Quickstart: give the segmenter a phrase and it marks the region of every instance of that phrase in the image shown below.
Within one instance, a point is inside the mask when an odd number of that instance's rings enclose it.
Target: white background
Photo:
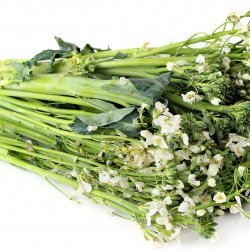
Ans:
[[[222,23],[228,13],[232,11],[245,10],[250,10],[250,0],[244,0],[187,0],[180,1],[156,0],[133,1],[129,0],[107,0],[103,1],[91,0],[87,1],[67,0],[56,1],[48,0],[37,1],[19,0],[0,0],[0,58],[23,58],[30,57],[41,50],[49,48],[57,48],[53,39],[54,35],[61,36],[67,41],[71,41],[81,46],[88,42],[94,46],[106,48],[109,44],[112,48],[141,46],[144,42],[149,42],[153,46],[187,38],[195,32],[212,30]],[[134,249],[139,250],[156,249],[160,246],[145,241],[139,228],[133,223],[111,215],[108,209],[93,204],[86,200],[80,205],[70,201],[45,181],[39,177],[1,162],[0,163],[0,250],[7,250],[97,250]],[[175,250],[180,249],[214,249],[229,249],[238,248],[249,245],[250,221],[236,216],[228,215],[219,219],[218,232],[213,240],[206,240],[187,230],[183,233],[178,241],[172,242],[162,248]]]

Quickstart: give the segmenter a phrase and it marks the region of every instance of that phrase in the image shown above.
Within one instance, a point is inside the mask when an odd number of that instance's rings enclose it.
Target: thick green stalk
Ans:
[[[19,91],[14,90],[0,89],[0,96],[7,96],[23,98],[29,98],[41,100],[56,102],[64,104],[66,103],[69,104],[73,104],[88,108],[95,109],[101,111],[106,111],[98,107],[94,106],[94,105],[83,98],[76,96],[78,97],[74,97],[55,95],[43,93],[39,93],[28,91]]]
[[[67,120],[49,116],[35,111],[25,109],[21,107],[5,101],[1,98],[0,101],[0,107],[2,107],[25,115],[25,117],[32,117],[39,120],[44,122],[55,126],[62,125],[69,125],[73,123],[74,122],[74,118],[73,120]],[[65,128],[68,130],[70,130],[70,128],[66,126]]]
[[[77,96],[87,98],[94,98],[108,101],[116,103],[126,107],[132,104],[140,106],[142,103],[146,103],[151,104],[150,98],[140,95],[134,96],[128,93],[120,94],[119,95],[114,91],[113,93],[110,89],[106,90],[105,86],[112,84],[119,84],[119,81],[115,80],[99,80],[80,77],[66,76],[59,74],[45,74],[43,75],[37,76],[27,81],[17,84],[6,85],[5,89],[20,91],[25,91],[39,93],[56,95],[67,96]]]
[[[53,149],[41,147],[39,146],[31,145],[32,150],[40,152],[43,154],[45,154],[47,156],[57,156],[72,162],[75,161],[74,155],[63,152],[58,151]],[[18,139],[9,138],[3,135],[0,135],[0,142],[11,145],[16,147],[20,147],[26,149],[27,152],[27,143],[17,140]],[[76,157],[77,162],[84,162],[93,165],[97,167],[103,167],[103,165],[99,163],[93,161],[89,159],[81,157]]]
[[[75,115],[87,115],[92,113],[88,112],[87,112],[83,110],[76,110],[68,109],[56,108],[49,105],[48,104],[36,103],[35,104],[30,101],[31,100],[26,101],[6,96],[1,96],[1,100],[10,103],[17,105],[21,107],[25,107],[30,109],[35,110],[43,111],[48,113],[52,113],[58,116],[62,114],[66,115],[70,115],[64,117],[69,117],[69,119],[74,119],[75,117]]]
[[[180,57],[176,57],[156,58],[149,58],[129,59],[125,59],[109,61],[105,61],[101,62],[96,65],[96,68],[106,68],[119,67],[138,66],[147,66],[154,67],[165,66],[167,62],[175,62],[180,60],[184,60],[190,62],[196,61],[195,60],[196,56],[178,56]]]
[[[74,160],[72,155],[70,155],[66,157],[65,155],[61,156],[58,156],[58,154],[50,149],[49,154],[43,154],[38,152],[31,151],[14,146],[8,144],[0,143],[0,148],[4,148],[9,150],[31,156],[35,158],[41,159],[50,162],[52,162],[64,165],[70,167],[68,168],[72,170],[75,167],[83,169],[81,168],[91,169],[95,171],[96,167],[97,166],[89,165],[92,164],[92,161],[82,158],[83,161],[80,161],[80,158],[76,163]],[[58,158],[54,157],[56,156],[56,154]],[[102,166],[100,163],[99,165],[102,167]],[[87,161],[88,163],[85,162]]]
[[[29,127],[26,127],[18,123],[14,123],[12,119],[12,121],[5,120],[4,118],[6,118],[2,116],[2,109],[0,112],[0,117],[1,117],[0,121],[0,125],[1,129],[10,133],[14,135],[15,134],[19,134],[31,139],[39,142],[45,145],[47,145],[51,147],[56,146],[57,142],[53,136],[48,136],[41,133],[37,127],[33,130]]]

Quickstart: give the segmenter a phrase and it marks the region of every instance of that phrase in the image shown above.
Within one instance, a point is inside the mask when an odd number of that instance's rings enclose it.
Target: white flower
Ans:
[[[205,57],[201,54],[199,54],[196,59],[196,63],[201,64],[205,63]]]
[[[88,126],[87,128],[88,132],[96,131],[98,128],[97,126]]]
[[[230,209],[230,213],[234,214],[236,213],[240,213],[242,214],[243,212],[241,202],[241,200],[239,196],[235,196],[235,201],[236,199],[237,204],[235,204],[231,205]]]
[[[173,226],[172,225],[169,221],[169,219],[167,215],[165,216],[157,217],[156,219],[156,223],[160,225],[164,225],[167,231],[168,230],[172,230]]]
[[[163,112],[166,108],[166,107],[163,103],[159,102],[157,102],[155,103],[155,107],[159,112]]]
[[[165,191],[173,190],[174,188],[174,186],[172,185],[166,184],[168,185],[162,186],[162,189]]]
[[[129,187],[128,178],[122,178],[119,180],[119,184],[123,189],[127,189]]]
[[[161,149],[157,149],[155,150],[150,150],[149,153],[151,153],[153,155],[155,163],[157,164],[155,165],[158,165],[162,163],[163,163],[164,167],[166,162],[166,161],[171,160],[174,158],[173,154],[168,151]]]
[[[111,180],[110,175],[108,172],[102,171],[104,172],[100,172],[99,175],[99,181],[102,183],[106,183],[110,182],[110,178]]]
[[[164,114],[164,116],[168,117],[172,117],[173,115],[171,112],[170,113],[168,108],[166,108],[163,114]]]
[[[238,25],[241,33],[247,33],[249,30],[249,23],[247,22],[243,22],[243,20],[241,20],[241,23],[240,21]]]
[[[203,73],[205,70],[205,69],[204,65],[198,65],[200,66],[196,66],[198,67],[196,68],[199,74]]]
[[[161,133],[164,134],[175,134],[180,128],[181,116],[179,115],[174,115],[170,117],[161,115],[156,119],[153,120],[153,123],[156,125],[161,127]]]
[[[171,197],[168,196],[164,198],[163,203],[163,204],[170,205],[172,204],[172,200]]]
[[[150,205],[149,206],[149,212],[146,214],[147,226],[150,226],[151,224],[151,217],[155,214],[156,214],[159,208],[158,202],[153,201],[146,204]]]
[[[214,207],[212,206],[210,207],[208,207],[207,210],[209,213],[213,213],[214,209]]]
[[[152,136],[152,133],[150,131],[146,130],[142,130],[141,132],[140,130],[140,135],[145,138],[147,139],[148,138]]]
[[[184,188],[184,185],[182,181],[180,180],[177,181],[178,183],[176,186],[177,189],[180,190]]]
[[[222,209],[218,209],[214,212],[219,216],[221,216],[225,214],[225,213]]]
[[[210,131],[202,131],[202,133],[204,137],[204,139],[209,140],[210,139],[209,132]]]
[[[222,53],[227,54],[231,52],[231,51],[230,47],[226,46],[225,45],[222,49]]]
[[[212,98],[210,102],[212,102],[210,103],[216,106],[218,106],[220,104],[221,100],[220,98],[215,97],[213,98]]]
[[[210,176],[214,176],[217,175],[218,172],[220,167],[223,165],[223,156],[219,155],[221,154],[216,154],[216,156],[215,154],[211,160],[211,164],[210,162],[208,169],[208,173]]]
[[[132,151],[131,154],[133,158],[133,163],[132,163],[133,165],[139,167],[143,167],[147,162],[148,164],[149,159],[147,154],[145,152],[141,151]]]
[[[181,229],[182,228],[179,227],[175,228],[173,233],[172,234],[169,239],[171,240],[175,239],[180,235]]]
[[[197,96],[198,96],[194,91],[190,91],[185,94],[181,94],[183,101],[188,103],[192,103],[196,101],[197,100]]]
[[[92,187],[89,183],[82,181],[82,188],[84,192],[89,193],[92,191]]]
[[[250,80],[250,74],[248,73],[246,73],[242,75],[242,79],[245,80]]]
[[[165,141],[161,136],[153,135],[152,138],[152,144],[157,147],[164,148],[168,148],[168,147]]]
[[[166,67],[168,71],[174,71],[177,65],[175,63],[171,62],[167,62]]]
[[[141,192],[143,191],[143,187],[146,185],[142,182],[140,180],[139,182],[135,182],[135,185],[138,191]]]
[[[230,12],[228,16],[228,18],[231,22],[235,23],[239,21],[240,19],[240,14],[237,12]]]
[[[208,181],[208,186],[211,187],[215,187],[216,186],[216,182],[214,178],[209,178]]]
[[[182,163],[175,166],[179,173],[180,172],[185,171],[187,168],[187,166],[185,162]]]
[[[72,177],[77,178],[78,177],[78,173],[77,173],[76,169],[73,169],[70,174],[71,174]]]
[[[218,162],[216,163],[222,164],[222,160],[223,162],[224,157],[219,154],[215,154],[217,155],[214,155],[212,159],[214,160],[212,161]]]
[[[141,106],[141,110],[143,110],[148,107],[148,104],[144,103],[142,103]]]
[[[210,163],[208,170],[208,174],[211,176],[216,176],[219,170],[220,165],[217,163]]]
[[[250,67],[250,58],[248,58],[248,59],[243,61],[243,62],[246,66]]]
[[[194,213],[195,211],[195,204],[193,200],[188,196],[187,195],[184,199],[184,201],[180,204],[178,208],[178,212],[185,213]]]
[[[116,176],[112,178],[111,177],[108,183],[112,186],[114,186],[118,184],[121,180],[121,177],[120,176]]]
[[[184,145],[188,146],[189,144],[189,139],[187,134],[185,133],[184,133],[180,136],[182,136],[182,138]]]
[[[229,135],[229,140],[227,144],[226,143],[226,147],[229,147],[232,152],[234,152],[237,157],[240,157],[244,155],[245,153],[245,147],[250,146],[250,141],[249,139],[242,136],[237,135],[237,134],[232,133],[230,134]]]
[[[217,192],[215,196],[214,195],[213,200],[217,203],[222,203],[226,202],[226,198],[227,200],[225,193],[223,192]]]
[[[243,166],[239,166],[238,169],[239,176],[242,177],[243,176],[245,171],[246,171],[246,167]]]
[[[130,81],[130,80],[124,77],[120,77],[119,82],[120,85],[127,85]]]
[[[244,86],[244,81],[241,79],[235,79],[235,82],[234,82],[236,86]]]
[[[189,160],[189,152],[186,150],[178,150],[174,152],[176,153],[175,154],[178,160]]]
[[[151,194],[154,196],[160,196],[160,190],[156,188],[154,188],[151,190]]]
[[[197,181],[196,179],[196,175],[194,174],[189,174],[188,177],[188,182],[192,185],[196,186],[200,186],[200,181]]]
[[[196,215],[199,217],[203,217],[201,216],[205,215],[206,211],[205,209],[201,209],[196,211]]]
[[[88,183],[84,181],[81,181],[79,184],[78,188],[74,196],[77,196],[82,194],[83,193],[90,193],[92,190],[92,186]]]
[[[200,151],[200,147],[197,145],[191,145],[190,148],[191,152],[194,153],[199,153]]]
[[[189,208],[189,203],[185,201],[184,201],[179,205],[178,210],[178,212],[184,213],[188,212]]]
[[[228,71],[230,67],[230,63],[231,61],[228,57],[224,57],[223,59],[222,57],[222,64],[225,69],[225,71]]]

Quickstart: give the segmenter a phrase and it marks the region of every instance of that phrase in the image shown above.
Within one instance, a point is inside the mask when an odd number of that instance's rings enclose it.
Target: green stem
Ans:
[[[69,167],[69,169],[72,169],[76,167],[81,168],[83,168],[95,170],[95,169],[96,168],[88,163],[84,163],[86,162],[85,159],[81,158],[85,161],[82,162],[78,161],[79,162],[74,162],[73,157],[70,155],[69,157],[61,156],[59,157],[61,158],[55,158],[56,152],[48,152],[51,153],[46,155],[39,153],[38,153],[17,147],[6,144],[0,143],[0,147],[3,148],[13,151],[25,154],[34,157],[56,163],[64,165]]]
[[[29,128],[24,127],[19,124],[16,124],[7,120],[4,120],[2,117],[0,120],[0,125],[2,130],[9,132],[13,134],[14,133],[20,134],[31,139],[39,142],[45,145],[47,145],[51,147],[54,146],[56,146],[57,143],[55,139],[51,136],[50,137],[43,134],[41,134],[41,130],[39,133],[39,128],[37,128],[37,126],[35,130],[33,130],[28,127]],[[2,114],[2,109],[0,112],[0,117]]]
[[[167,52],[180,47],[193,44],[210,40],[222,37],[222,36],[235,34],[239,31],[237,30],[230,30],[226,31],[223,31],[211,34],[189,39],[184,41],[170,44],[160,47],[147,51],[138,53],[131,57],[135,58],[139,58],[143,57],[150,56],[163,53],[167,53]]]
[[[105,61],[97,63],[96,68],[100,69],[107,68],[119,67],[138,66],[148,66],[153,67],[153,66],[157,67],[161,66],[165,66],[167,62],[175,62],[180,60],[184,60],[190,62],[196,61],[195,60],[196,56],[179,56],[177,57],[155,58],[149,58],[129,59],[124,59],[109,61]]]
[[[0,159],[1,159],[10,163],[17,166],[27,170],[35,173],[44,177],[53,179],[69,186],[73,188],[77,188],[78,186],[76,181],[72,180],[60,175],[41,168],[35,166],[25,162],[21,160],[10,155],[9,154],[8,150],[0,148]]]
[[[33,150],[39,151],[44,153],[47,155],[56,156],[64,158],[68,160],[74,161],[74,155],[47,148],[39,147],[40,146],[31,145]],[[18,147],[27,148],[27,143],[11,138],[5,137],[7,136],[1,136],[0,134],[0,141],[2,141],[2,143],[7,144],[14,145]],[[99,167],[105,167],[101,164],[88,159],[81,157],[77,157],[77,162],[83,162],[94,165],[94,166]]]
[[[120,94],[118,95],[115,91],[105,90],[105,86],[109,86],[111,84],[119,84],[119,80],[99,80],[81,77],[65,76],[61,74],[43,74],[35,77],[27,81],[17,84],[13,84],[5,86],[6,89],[14,90],[19,91],[25,91],[45,94],[49,93],[53,95],[61,95],[62,100],[66,96],[78,96],[86,98],[90,98],[99,99],[116,103],[126,107],[132,104],[140,106],[142,103],[146,103],[150,104],[151,101],[150,98],[140,95],[134,96],[128,93]]]
[[[64,114],[69,115],[69,118],[73,119],[75,115],[85,115],[92,114],[83,110],[76,110],[64,109],[52,107],[47,104],[37,103],[35,104],[29,101],[24,101],[6,96],[1,96],[1,100],[8,101],[6,102],[12,103],[19,106],[24,107],[35,110],[38,110],[50,113],[56,114],[56,115],[60,114]]]
[[[9,154],[8,150],[1,148],[0,149],[0,159],[1,159],[10,163],[17,166],[32,172],[44,177],[52,179],[61,183],[69,186],[77,190],[78,184],[75,180],[69,179],[63,176],[44,169],[35,166],[31,164],[25,162],[19,159],[14,157]],[[98,190],[92,190],[91,193],[85,195],[92,198],[98,198],[103,200],[110,201],[108,204],[112,204],[116,208],[122,212],[126,212],[130,211],[129,214],[134,217],[136,217],[136,214],[142,216],[144,219],[145,215],[143,211],[139,210],[137,206],[113,195],[105,193],[105,192]]]
[[[41,100],[50,101],[61,103],[65,104],[65,103],[78,105],[84,107],[96,109],[102,111],[106,111],[104,110],[103,110],[99,107],[95,107],[94,105],[87,101],[83,98],[77,97],[72,97],[64,96],[39,93],[37,93],[29,91],[19,91],[3,89],[0,89],[0,96],[10,96],[22,98],[29,98]]]
[[[62,125],[69,125],[73,123],[75,121],[73,120],[66,120],[49,116],[50,115],[45,115],[40,113],[25,109],[19,106],[17,106],[11,103],[4,101],[2,97],[0,100],[0,107],[1,107],[20,113],[26,115],[26,117],[33,117],[39,120],[55,126]],[[71,129],[69,127],[65,127],[69,130]]]
[[[192,110],[196,110],[200,111],[207,110],[224,113],[228,114],[231,110],[231,106],[221,105],[216,106],[209,103],[203,102],[198,102],[188,103],[183,101],[182,97],[178,96],[179,95],[169,93],[165,93],[164,96],[165,97],[171,102],[172,102],[181,106]]]
[[[109,68],[101,69],[97,70],[97,72],[103,74],[113,76],[134,77],[143,78],[150,78],[155,76],[155,75],[148,72],[147,71],[145,68],[129,67],[115,67],[113,68]]]

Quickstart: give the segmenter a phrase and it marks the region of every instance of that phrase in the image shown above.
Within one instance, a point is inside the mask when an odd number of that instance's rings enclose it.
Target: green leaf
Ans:
[[[131,81],[135,87],[139,92],[145,96],[147,96],[152,97],[153,101],[154,102],[158,101],[162,96],[165,91],[166,88],[170,81],[170,79],[172,75],[171,73],[167,73],[153,78],[130,78]]]
[[[115,123],[105,126],[106,129],[115,129],[119,130],[125,134],[130,137],[135,137],[139,135],[140,134],[141,126],[137,124],[134,124],[134,121],[139,115],[138,111],[135,110],[129,114],[119,121]]]
[[[113,58],[114,59],[123,59],[128,57],[128,54],[122,52],[118,52]]]
[[[78,117],[82,122],[92,126],[96,126],[99,127],[103,126],[116,122],[120,121],[122,118],[131,113],[134,109],[134,107],[130,107],[126,108],[113,110],[98,114],[93,114],[85,116],[78,116]]]
[[[71,125],[70,126],[73,131],[78,133],[81,134],[90,134],[90,133],[87,129],[87,128],[89,125],[83,122],[78,118],[76,118],[74,123]]]
[[[15,62],[11,62],[9,63],[16,71],[16,73],[15,73],[13,81],[18,82],[22,82],[22,81],[30,79],[32,72],[30,68],[27,64],[23,63]]]
[[[90,104],[94,107],[100,110],[104,111],[108,111],[112,110],[117,109],[114,104],[108,102],[103,100],[97,99],[87,99],[84,101]]]
[[[81,54],[85,55],[91,53],[106,51],[110,50],[109,46],[107,49],[105,49],[95,48],[91,46],[91,45],[87,43],[80,52]]]
[[[56,36],[54,37],[56,41],[60,48],[60,51],[65,51],[74,52],[72,51],[76,52],[80,52],[80,48],[76,45],[72,43],[66,42],[61,38]]]
[[[103,88],[104,90],[119,94],[124,95],[124,94],[133,96],[136,95],[141,96],[140,90],[139,92],[136,87],[131,83],[133,82],[128,81],[125,85],[119,84],[106,84],[102,86],[102,90]]]
[[[44,50],[33,57],[30,61],[26,62],[26,64],[30,67],[40,61],[44,61],[46,60],[50,61],[50,71],[52,66],[56,58],[66,58],[70,56],[74,53],[78,53],[80,50],[80,48],[74,44],[72,43],[66,42],[62,39],[58,37],[55,36],[55,39],[60,48],[61,49],[55,50],[50,49]]]
[[[86,44],[82,50],[79,52],[84,55],[86,54],[93,53],[94,53],[94,49],[90,44]]]
[[[134,119],[136,119],[139,115],[138,113],[135,109],[134,111],[122,118],[120,121],[109,124],[104,126],[100,126],[98,129],[98,133],[107,131],[112,130],[110,131],[118,130],[130,137],[135,137],[139,136],[141,128],[141,126],[137,124],[134,124]],[[82,121],[78,118],[77,117],[73,125],[71,125],[72,130],[78,133],[83,134],[89,134],[93,133],[87,130],[88,124]]]

